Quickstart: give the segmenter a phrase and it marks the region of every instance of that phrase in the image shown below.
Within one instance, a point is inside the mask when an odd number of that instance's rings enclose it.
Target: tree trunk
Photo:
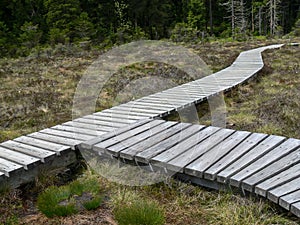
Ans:
[[[209,10],[210,24],[210,35],[213,35],[213,20],[212,5],[212,0],[209,0]]]

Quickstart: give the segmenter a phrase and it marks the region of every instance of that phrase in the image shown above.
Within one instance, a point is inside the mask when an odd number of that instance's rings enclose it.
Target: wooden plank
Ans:
[[[0,157],[18,164],[22,165],[24,168],[24,169],[28,170],[28,169],[33,167],[33,164],[39,163],[40,161],[40,159],[30,156],[27,155],[22,153],[16,152],[5,147],[0,146]]]
[[[291,212],[295,215],[299,217],[300,217],[300,202],[299,202],[292,204],[291,208]]]
[[[214,133],[206,139],[201,142],[194,147],[191,148],[186,151],[170,161],[168,161],[167,168],[170,170],[184,172],[184,168],[191,163],[200,157],[225,139],[234,133],[235,131],[227,129],[221,129]]]
[[[184,88],[186,89],[182,88],[181,89],[163,92],[162,91],[163,96],[173,97],[173,95],[176,100],[176,98],[181,99],[194,99],[203,98],[207,96],[200,92],[202,88],[196,89],[195,90]],[[203,90],[205,90],[204,87]]]
[[[181,132],[188,127],[192,125],[191,124],[183,123],[178,123],[173,126],[162,132],[155,135],[151,135],[151,137],[134,145],[129,148],[122,151],[121,153],[121,157],[131,160],[133,160],[136,155],[159,143],[160,143],[170,137],[180,132]]]
[[[300,183],[300,177],[297,178],[276,188],[269,191],[267,195],[267,198],[272,201],[278,204],[279,203],[279,199],[280,197],[285,195],[294,191],[296,191],[300,189],[299,185]]]
[[[88,129],[93,130],[100,132],[105,132],[103,133],[111,132],[120,128],[115,128],[111,127],[98,125],[94,124],[86,123],[82,122],[68,121],[68,122],[61,124],[64,126],[69,126],[73,128],[73,127],[78,128]]]
[[[151,159],[151,163],[154,164],[158,164],[166,167],[166,163],[170,161],[183,153],[189,149],[193,148],[193,147],[213,134],[220,130],[220,128],[212,127],[207,127],[199,126],[199,131],[193,135],[174,146],[166,151],[162,153]],[[187,130],[183,131],[186,132]]]
[[[93,149],[97,151],[105,151],[106,153],[106,150],[108,147],[113,145],[119,142],[121,142],[128,138],[128,136],[131,136],[136,135],[145,131],[146,130],[152,129],[154,127],[160,124],[164,123],[164,121],[162,120],[152,120],[154,121],[150,121],[150,122],[138,127],[131,130],[125,133],[123,133],[117,136],[113,136],[112,138],[105,140],[93,146]]]
[[[158,95],[154,95],[148,96],[148,98],[146,99],[153,100],[158,100],[162,102],[165,102],[169,104],[178,104],[180,106],[187,104],[191,104],[191,102],[190,101],[185,99],[185,100],[174,99],[169,97],[170,98],[164,97],[163,97],[157,94]]]
[[[25,144],[9,140],[0,144],[1,147],[4,147],[13,151],[14,151],[26,154],[27,155],[32,156],[41,160],[41,162],[45,163],[45,161],[50,161],[48,160],[53,159],[56,154],[55,152],[40,148]]]
[[[286,139],[283,137],[271,135],[264,140],[245,154],[240,158],[233,163],[228,167],[224,169],[219,173],[218,172],[217,178],[218,182],[224,183],[228,182],[230,177],[237,173],[244,168],[249,165],[262,156],[271,150],[276,147]]]
[[[107,109],[102,111],[102,112],[116,114],[120,114],[126,116],[126,115],[143,116],[149,118],[157,117],[158,115],[155,113],[148,113],[136,112],[123,109],[111,108],[112,109]]]
[[[112,122],[104,121],[97,120],[95,116],[93,120],[93,118],[81,117],[83,118],[79,118],[72,121],[76,122],[80,122],[82,123],[93,124],[103,126],[111,127],[115,128],[119,128],[127,124],[121,123],[117,123],[113,121]]]
[[[148,118],[148,116],[143,116],[131,115],[115,114],[114,113],[101,111],[102,112],[97,112],[92,115],[100,116],[102,118],[107,118],[108,120],[108,121],[116,119],[125,120],[134,120],[136,121]]]
[[[286,183],[287,183],[296,178],[300,176],[300,164],[296,164],[296,165],[272,177],[257,185],[256,185],[255,189],[255,193],[260,195],[264,197],[266,197],[268,191]]]
[[[134,106],[139,108],[144,107],[146,109],[152,109],[165,110],[163,111],[170,110],[174,110],[174,106],[168,105],[170,104],[164,104],[166,105],[162,104],[154,103],[149,103],[138,101],[133,101],[129,102],[125,104],[122,105],[129,106]]]
[[[110,117],[97,114],[93,113],[95,114],[85,116],[81,118],[93,119],[101,121],[110,122],[110,123],[113,122],[119,124],[125,124],[125,125],[136,122],[136,121],[140,119],[119,118]]]
[[[171,105],[176,108],[179,107],[183,106],[182,105],[182,103],[180,102],[172,101],[168,101],[153,97],[147,96],[149,97],[145,97],[141,99],[139,99],[139,102],[148,103],[153,103],[164,104]]]
[[[230,178],[230,184],[234,186],[239,186],[243,180],[249,177],[258,171],[276,161],[282,157],[290,153],[300,146],[300,140],[292,139],[288,139],[277,147],[271,150],[271,151],[264,155],[248,166],[239,171],[239,172]]]
[[[78,145],[83,142],[80,140],[73,139],[69,138],[61,137],[49,134],[38,132],[33,133],[28,135],[27,136],[51,142],[65,145],[70,146],[73,150],[77,144]]]
[[[126,111],[142,113],[155,114],[163,114],[168,112],[166,110],[156,109],[139,108],[134,107],[134,105],[129,106],[125,105],[121,105],[117,106],[111,109],[123,110]]]
[[[166,93],[158,93],[160,94],[155,96],[160,98],[167,99],[172,99],[176,101],[180,101],[181,100],[186,101],[193,102],[198,99],[197,98],[197,97],[192,96],[184,93],[179,94],[181,95],[168,93],[164,92]]]
[[[115,145],[109,147],[108,150],[109,153],[116,155],[116,153],[119,153],[121,158],[132,160],[136,152],[136,151],[140,151],[147,146],[155,144],[153,142],[153,137],[160,136],[162,136],[163,133],[170,128],[174,127],[179,122],[166,122],[164,123],[159,125],[135,136],[129,138]]]
[[[43,148],[48,150],[56,152],[57,155],[61,155],[61,153],[66,151],[70,150],[70,146],[68,146],[51,142],[37,139],[31,137],[25,136],[21,136],[21,137],[14,139],[14,141],[25,144],[30,145],[37,147]]]
[[[279,205],[286,209],[286,210],[290,210],[292,204],[298,202],[300,202],[300,190],[298,190],[293,192],[292,192],[289,194],[285,195],[281,197],[280,197],[279,201]],[[299,185],[299,189],[300,189],[300,183]]]
[[[280,159],[261,170],[256,174],[255,174],[244,180],[243,180],[242,184],[242,188],[246,189],[247,190],[251,190],[258,184],[273,176],[274,176],[283,171],[293,166],[298,163],[300,163],[300,156],[299,158],[300,152],[300,148],[288,155]]]
[[[176,108],[174,105],[166,104],[151,102],[146,102],[139,100],[138,101],[130,102],[127,104],[132,104],[142,106],[153,107],[151,106],[155,107],[159,107],[170,110]]]
[[[242,142],[251,134],[250,132],[242,131],[237,131],[229,137],[217,145],[209,151],[205,153],[200,157],[192,163],[185,168],[184,171],[187,174],[198,177],[203,178],[203,174],[205,170],[212,166],[227,154],[231,151]]]
[[[179,133],[177,133],[170,137],[166,139],[139,153],[135,156],[135,160],[144,163],[150,163],[151,160],[156,156],[171,148],[179,143],[183,142],[185,140],[190,137],[194,135],[200,130],[204,128],[204,126],[194,125],[192,125],[183,130]]]
[[[93,139],[89,140],[80,144],[81,148],[86,149],[92,149],[94,145],[95,145],[105,140],[109,139],[113,137],[121,134],[134,129],[141,126],[146,124],[152,121],[152,119],[144,119],[146,120],[141,120],[137,122],[121,128],[109,133],[107,133],[103,135]]]
[[[0,158],[0,176],[4,175],[8,177],[10,177],[13,173],[22,169],[23,171],[23,166],[19,164],[9,161],[3,158]]]
[[[94,136],[100,136],[106,133],[106,132],[94,130],[92,129],[82,128],[70,126],[60,125],[56,125],[58,126],[51,127],[51,129],[59,130],[61,131],[65,131],[77,134],[84,134]]]
[[[252,133],[248,138],[237,146],[236,146],[234,150],[229,153],[222,158],[215,164],[213,165],[205,171],[204,172],[204,177],[205,179],[214,180],[217,178],[217,174],[219,173],[227,167],[229,166],[257,145],[266,138],[267,138],[268,135],[264,134]]]
[[[55,136],[67,138],[81,140],[81,141],[85,141],[91,139],[92,139],[96,136],[80,134],[71,132],[57,130],[49,128],[39,131],[39,132]]]

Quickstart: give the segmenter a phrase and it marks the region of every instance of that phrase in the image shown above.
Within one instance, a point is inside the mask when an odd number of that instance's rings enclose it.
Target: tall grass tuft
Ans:
[[[101,205],[103,198],[98,180],[97,179],[91,178],[85,178],[87,179],[73,181],[68,185],[59,187],[51,186],[38,196],[37,206],[40,211],[47,216],[51,218],[55,216],[66,216],[77,213],[78,211],[83,209],[90,210],[98,208]]]
[[[136,200],[130,204],[123,206],[125,205],[120,205],[115,209],[114,213],[115,219],[118,223],[120,225],[162,225],[165,223],[165,219],[164,214],[161,208],[154,202],[150,201],[146,201],[142,199],[138,199],[140,200]]]

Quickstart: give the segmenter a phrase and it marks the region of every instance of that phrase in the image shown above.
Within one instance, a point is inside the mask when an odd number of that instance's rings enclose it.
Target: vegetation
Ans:
[[[71,120],[72,99],[78,82],[89,65],[111,47],[135,40],[146,39],[165,39],[182,44],[196,53],[207,63],[211,70],[215,72],[231,64],[241,51],[273,43],[300,42],[300,25],[299,2],[295,0],[163,0],[104,0],[100,1],[58,0],[1,0],[0,8],[0,142],[33,132]],[[93,176],[89,170],[78,179],[64,171],[49,171],[39,176],[35,182],[13,190],[3,186],[0,191],[0,224],[165,224],[169,225],[190,224],[250,225],[255,224],[300,224],[298,219],[270,202],[251,196],[241,196],[237,193],[212,191],[168,178],[165,182],[143,187],[128,187],[110,182],[104,178]],[[300,139],[299,70],[300,47],[286,46],[279,50],[264,52],[265,67],[255,80],[239,87],[226,95],[228,128],[281,135]],[[148,62],[131,65],[118,71],[107,83],[100,94],[97,105],[97,111],[126,101],[133,96],[126,93],[126,85],[136,79],[157,76],[170,79],[175,84],[181,84],[189,80],[184,73],[176,68],[165,64]],[[198,105],[200,123],[210,125],[210,119],[208,102]],[[124,166],[116,175],[123,176],[126,171]],[[102,168],[110,174],[111,167]],[[142,181],[144,174],[137,174]],[[139,94],[137,89],[134,94]]]
[[[90,178],[88,179],[79,179],[72,182],[68,185],[58,187],[56,186],[52,186],[48,188],[42,193],[38,197],[37,202],[37,206],[40,211],[48,217],[61,216],[67,216],[76,213],[83,208],[90,210],[95,209],[99,207],[101,203],[103,198],[101,194],[101,189],[98,181],[94,178]]]
[[[120,44],[143,38],[152,39],[162,39],[172,37],[174,41],[192,40],[203,41],[217,37],[226,38],[231,37],[238,40],[246,40],[253,36],[267,35],[272,36],[282,36],[291,32],[299,16],[299,2],[295,0],[254,0],[250,1],[224,0],[180,0],[176,1],[170,0],[104,0],[100,1],[92,0],[87,1],[69,0],[62,2],[58,0],[39,0],[35,1],[29,0],[3,0],[0,4],[0,56],[22,56],[30,54],[33,48],[38,51],[49,46],[53,48],[58,44],[74,45],[89,47],[91,43],[103,47],[109,47],[115,44]]]
[[[117,221],[119,225],[161,225],[165,224],[165,220],[164,216],[163,211],[159,206],[157,203],[147,200],[142,199],[142,198],[138,198],[131,202],[125,201],[127,202],[120,202],[115,208],[114,213],[114,217],[116,221]]]

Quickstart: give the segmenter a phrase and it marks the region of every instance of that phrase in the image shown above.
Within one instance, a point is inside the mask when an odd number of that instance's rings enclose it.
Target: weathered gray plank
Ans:
[[[157,94],[158,95],[154,95],[148,96],[148,98],[146,99],[152,100],[156,100],[161,102],[165,102],[169,104],[179,104],[179,106],[186,104],[190,104],[192,103],[188,100],[183,100],[175,99],[171,98],[163,97]]]
[[[286,209],[286,210],[290,210],[290,208],[293,203],[300,202],[300,190],[297,190],[298,191],[291,192],[291,193],[284,196],[280,197],[279,201],[279,205]],[[299,185],[299,189],[300,189],[300,183]]]
[[[123,157],[130,160],[133,160],[135,156],[145,150],[146,150],[155,145],[178,133],[182,131],[188,127],[192,125],[191,124],[183,123],[178,123],[164,131],[155,135],[151,135],[151,137],[132,146],[127,149],[123,150],[121,153],[121,157]]]
[[[95,116],[94,118],[88,117],[81,117],[83,118],[79,118],[72,121],[78,122],[90,124],[94,124],[97,125],[110,127],[119,128],[126,125],[127,124],[121,123],[117,123],[113,121],[112,122],[97,120]]]
[[[145,143],[149,144],[149,140],[154,136],[158,135],[162,135],[167,129],[172,127],[179,123],[175,122],[166,122],[148,130],[135,136],[129,138],[108,148],[108,151],[113,154],[116,155],[116,153],[120,153],[120,157],[123,158],[133,160],[133,158],[134,154],[129,154],[132,152],[141,151],[143,148]],[[150,143],[151,144],[154,142]]]
[[[82,128],[70,126],[60,125],[55,126],[51,127],[51,129],[59,130],[61,131],[65,131],[77,134],[84,134],[94,136],[100,136],[106,133],[106,132],[94,130],[92,129]]]
[[[217,176],[217,180],[222,183],[226,183],[229,179],[232,176],[237,173],[244,168],[249,165],[256,160],[274,148],[278,145],[285,140],[285,139],[286,138],[277,136],[271,135],[264,140],[245,154],[240,158],[233,163],[228,167],[222,170]]]
[[[158,143],[142,152],[138,153],[135,157],[136,161],[142,162],[145,163],[149,163],[151,159],[163,152],[182,142],[186,139],[194,135],[200,130],[204,128],[204,126],[194,125],[192,125],[183,130],[179,133],[177,133],[163,141],[159,143]]]
[[[268,199],[278,204],[279,200],[280,197],[285,195],[289,193],[294,191],[299,190],[300,186],[299,188],[300,181],[300,177],[294,179],[289,182],[275,188],[269,191],[268,190],[267,197]]]
[[[230,178],[230,184],[234,184],[234,186],[239,186],[242,180],[243,180],[265,167],[276,161],[282,157],[290,153],[300,146],[300,140],[292,139],[288,139],[277,147],[271,150],[271,151],[264,155],[248,166],[241,170],[236,174]]]
[[[154,109],[140,108],[136,107],[133,105],[125,105],[127,104],[123,105],[116,106],[113,108],[111,109],[116,110],[114,109],[119,110],[121,110],[140,113],[155,114],[153,115],[158,114],[163,114],[168,112],[166,110],[158,109]]]
[[[14,162],[21,165],[27,170],[27,169],[32,167],[33,165],[33,164],[41,162],[40,159],[30,156],[27,155],[22,153],[16,152],[5,147],[0,146],[0,157],[6,159],[6,160]]]
[[[257,173],[242,181],[242,188],[246,189],[247,190],[251,190],[253,189],[255,185],[262,182],[271,177],[276,175],[281,172],[289,168],[298,163],[300,163],[300,156],[299,158],[300,152],[300,148],[299,148],[288,155],[278,160],[261,170]]]
[[[55,158],[53,157],[57,154],[55,152],[46,150],[46,149],[36,147],[21,143],[9,140],[0,144],[1,147],[4,147],[13,151],[14,151],[26,154],[27,155],[32,156],[36,158],[38,158],[44,163],[49,160]]]
[[[166,104],[152,102],[148,102],[140,100],[139,101],[129,102],[131,104],[142,106],[153,107],[151,106],[155,107],[159,107],[166,110],[172,110],[176,108],[176,106],[168,104],[164,103]]]
[[[111,108],[112,109],[107,109],[102,111],[102,112],[115,114],[127,115],[142,116],[149,118],[157,117],[158,116],[157,113],[148,113],[136,112],[128,110],[123,109]]]
[[[61,137],[44,133],[36,132],[28,135],[26,136],[32,137],[34,138],[43,140],[56,143],[65,145],[70,146],[73,150],[77,144],[78,145],[83,142],[80,140],[73,139],[69,138]]]
[[[300,202],[299,202],[292,204],[291,208],[291,212],[295,215],[299,217],[300,217]]]
[[[146,130],[151,129],[156,126],[165,122],[161,120],[152,120],[154,121],[150,121],[150,122],[138,127],[131,130],[129,132],[123,133],[117,136],[113,136],[112,138],[105,140],[93,146],[93,149],[97,151],[106,151],[106,148],[119,142],[121,142],[128,138],[130,136],[136,135],[145,131]]]
[[[113,131],[120,128],[118,128],[105,126],[98,125],[91,123],[77,122],[71,121],[69,121],[64,123],[61,125],[68,126],[78,128],[88,129],[97,131],[106,133],[109,132]]]
[[[21,169],[23,170],[23,166],[13,162],[7,160],[3,158],[0,158],[0,176],[3,175],[7,176],[8,177],[9,177],[15,172]]]
[[[176,109],[172,106],[159,104],[152,103],[148,103],[133,101],[135,102],[130,102],[126,104],[121,105],[124,106],[128,106],[130,109],[130,107],[144,109],[157,110],[168,111],[172,111]]]
[[[207,152],[205,153],[195,161],[186,167],[184,170],[185,173],[191,175],[203,178],[203,175],[204,171],[213,165],[232,150],[243,141],[251,134],[250,132],[242,131],[237,131],[226,139]]]
[[[139,102],[148,103],[154,103],[161,104],[172,105],[172,106],[177,108],[178,107],[182,106],[182,102],[171,101],[167,101],[162,99],[148,96],[149,97],[145,97],[141,99],[139,99]]]
[[[134,120],[136,121],[148,118],[148,116],[142,116],[132,115],[126,114],[128,115],[119,114],[115,114],[111,112],[106,112],[103,111],[99,112],[93,113],[93,115],[100,116],[102,118],[107,118],[108,120],[108,121],[116,119],[123,120],[123,119],[126,120]]]
[[[155,96],[160,98],[167,99],[172,99],[176,101],[182,100],[185,101],[193,102],[198,99],[197,98],[197,97],[192,96],[184,93],[181,93],[181,95],[169,93],[160,93]]]
[[[193,91],[186,89],[182,89],[180,90],[176,90],[163,92],[161,95],[165,97],[171,97],[175,99],[186,99],[193,100],[206,97],[206,95],[203,95],[200,90],[194,91]]]
[[[264,197],[266,197],[268,191],[286,183],[287,183],[296,178],[300,176],[300,164],[296,164],[296,165],[274,176],[255,186],[255,193],[260,195]]]
[[[185,167],[200,157],[212,148],[216,146],[217,144],[221,142],[229,136],[233,134],[234,132],[233,130],[225,129],[221,129],[214,133],[206,139],[201,142],[195,146],[189,149],[175,158],[168,162],[167,167],[170,170],[183,172]]]
[[[131,130],[146,124],[153,120],[150,119],[145,119],[137,122],[124,127],[118,129],[113,132],[107,133],[103,135],[93,139],[87,141],[82,143],[80,145],[82,149],[92,149],[94,145],[103,141]]]
[[[199,143],[209,137],[213,134],[220,130],[220,128],[212,127],[206,127],[202,130],[203,126],[199,126],[199,132],[184,140],[177,145],[176,145],[164,152],[153,158],[152,158],[151,162],[165,166],[167,162],[169,162],[173,159],[190,149],[192,148]]]
[[[39,131],[39,132],[42,133],[43,133],[56,136],[67,138],[75,139],[79,140],[84,141],[91,139],[92,139],[96,136],[89,135],[86,135],[72,132],[62,131],[49,128]]]
[[[57,155],[60,155],[62,152],[70,150],[70,146],[63,145],[55,143],[42,140],[41,140],[26,136],[22,136],[13,140],[24,144],[31,145],[37,147],[44,148],[48,150],[56,152]]]
[[[247,139],[240,144],[232,151],[219,160],[218,162],[205,171],[204,172],[204,177],[205,179],[214,180],[217,178],[217,174],[233,163],[240,158],[267,137],[268,135],[264,134],[252,133]]]
[[[117,124],[125,124],[125,125],[133,123],[139,120],[139,119],[120,118],[112,117],[105,116],[97,114],[91,114],[93,115],[88,115],[81,118],[93,119],[101,121],[110,122],[110,123],[113,122]]]

